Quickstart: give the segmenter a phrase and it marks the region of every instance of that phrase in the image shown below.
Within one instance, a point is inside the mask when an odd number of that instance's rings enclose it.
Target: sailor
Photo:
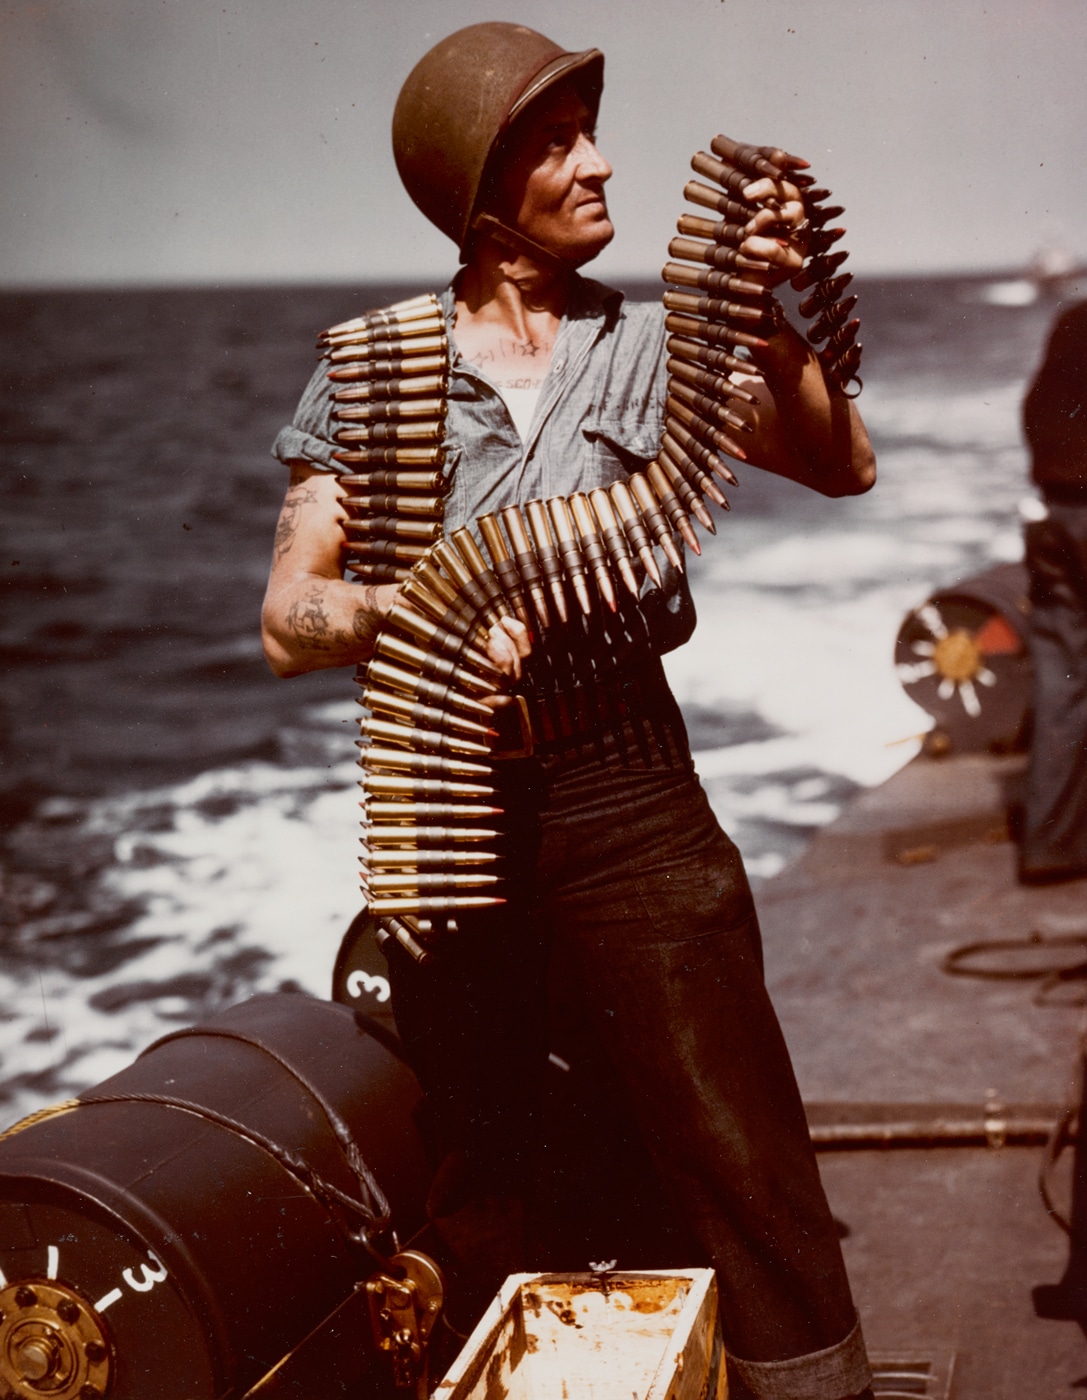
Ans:
[[[465,916],[426,966],[390,956],[396,1022],[425,1092],[443,1165],[431,1204],[444,1219],[486,1220],[494,1287],[505,1272],[534,1266],[522,1243],[540,1088],[548,1056],[546,964],[558,941],[657,1166],[717,1273],[733,1394],[827,1400],[864,1395],[871,1377],[833,1220],[824,1197],[789,1056],[764,986],[757,916],[738,850],[716,823],[693,768],[678,708],[665,682],[659,656],[688,637],[694,618],[682,575],[673,568],[599,636],[613,650],[604,688],[563,709],[557,732],[537,735],[532,756],[509,759],[505,798],[514,828],[508,905]],[[654,460],[660,442],[667,382],[664,314],[660,304],[635,304],[578,272],[613,239],[605,191],[612,170],[593,138],[604,73],[600,51],[571,52],[523,26],[486,22],[453,33],[424,56],[403,85],[393,120],[393,148],[405,187],[422,212],[453,240],[463,265],[440,299],[452,337],[445,443],[446,533],[506,506],[605,487]],[[367,662],[397,585],[344,582],[337,458],[323,366],[273,449],[291,471],[263,613],[265,655],[278,676]],[[777,332],[753,356],[743,441],[748,463],[834,497],[864,492],[874,483],[874,456],[856,409],[779,311]],[[741,248],[777,286],[803,264],[805,210],[793,185],[762,180],[749,189],[753,213]],[[490,630],[490,654],[516,685],[528,685],[534,644],[524,626],[510,619]]]
[[[1087,301],[1065,309],[1053,328],[1042,363],[1026,397],[1023,410],[1024,431],[1031,454],[1032,478],[1043,496],[1047,518],[1025,526],[1025,555],[1030,584],[1029,638],[1033,670],[1033,735],[1028,767],[1018,873],[1024,884],[1042,884],[1087,877],[1087,408]]]

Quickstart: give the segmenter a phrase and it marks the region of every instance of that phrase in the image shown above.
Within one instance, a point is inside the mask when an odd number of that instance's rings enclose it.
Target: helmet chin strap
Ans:
[[[496,216],[482,212],[472,220],[472,231],[481,233],[517,253],[526,255],[550,271],[567,275],[576,268],[574,264],[560,257],[519,231],[503,223]]]

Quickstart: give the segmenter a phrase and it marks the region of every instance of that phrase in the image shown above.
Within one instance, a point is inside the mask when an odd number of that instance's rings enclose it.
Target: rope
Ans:
[[[374,1224],[381,1230],[387,1228],[391,1217],[391,1208],[377,1180],[365,1162],[349,1127],[318,1087],[276,1050],[255,1036],[226,1028],[190,1027],[170,1033],[156,1041],[148,1050],[153,1049],[172,1040],[197,1036],[217,1036],[250,1045],[268,1056],[293,1077],[320,1106],[349,1166],[372,1205],[370,1213]]]
[[[69,1099],[35,1111],[15,1123],[0,1134],[0,1143],[39,1123],[71,1111],[81,1105],[81,1099]]]
[[[304,1160],[263,1134],[219,1112],[180,1098],[152,1093],[123,1093],[106,1095],[89,1095],[79,1100],[79,1106],[87,1106],[129,1103],[146,1103],[186,1112],[227,1130],[265,1151],[329,1209],[334,1201],[358,1215],[374,1233],[380,1234],[389,1224],[388,1218],[378,1216],[370,1204],[352,1197],[325,1179]],[[367,1231],[349,1232],[352,1240],[363,1245],[384,1264],[384,1258],[371,1246]]]

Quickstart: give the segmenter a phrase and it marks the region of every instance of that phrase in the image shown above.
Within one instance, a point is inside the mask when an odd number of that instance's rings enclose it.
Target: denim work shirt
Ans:
[[[654,461],[662,432],[666,387],[664,310],[661,303],[626,303],[622,293],[576,275],[526,441],[522,440],[503,397],[482,369],[463,359],[451,334],[444,473],[448,484],[444,521],[447,532],[474,523],[477,517],[513,504],[607,486]],[[291,425],[279,431],[272,454],[285,464],[300,462],[340,474],[354,470],[337,462],[327,366],[321,361],[303,395]],[[694,627],[693,605],[684,579],[664,560],[664,591],[643,590],[643,606],[658,652],[670,650],[686,641]],[[450,329],[455,325],[455,294],[451,285],[438,297]]]

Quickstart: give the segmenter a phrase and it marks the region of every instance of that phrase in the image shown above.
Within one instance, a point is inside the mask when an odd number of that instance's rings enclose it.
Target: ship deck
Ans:
[[[1087,1307],[1076,1320],[1047,1320],[1036,1315],[1032,1289],[1061,1281],[1070,1257],[1068,1236],[1049,1218],[1038,1190],[1042,1132],[1077,1095],[1083,980],[1075,976],[1044,987],[1040,980],[982,979],[948,974],[944,961],[957,947],[994,940],[1065,940],[1027,952],[1030,962],[1069,966],[1083,961],[1087,927],[1087,880],[1031,889],[1019,886],[1004,814],[1021,778],[1023,757],[962,756],[916,759],[881,787],[865,793],[835,822],[817,834],[801,858],[760,889],[758,901],[767,954],[767,978],[790,1046],[815,1137],[822,1138],[820,1161],[870,1348],[877,1356],[928,1358],[934,1369],[925,1395],[952,1394],[959,1400],[1048,1400],[1087,1388]],[[1056,1165],[1055,1198],[1067,1214],[1072,1195],[1071,1150]],[[881,1124],[895,1124],[915,1146],[875,1146]],[[1017,953],[997,950],[987,963],[1006,968]],[[949,1393],[944,1376],[953,1359],[955,1380]]]

